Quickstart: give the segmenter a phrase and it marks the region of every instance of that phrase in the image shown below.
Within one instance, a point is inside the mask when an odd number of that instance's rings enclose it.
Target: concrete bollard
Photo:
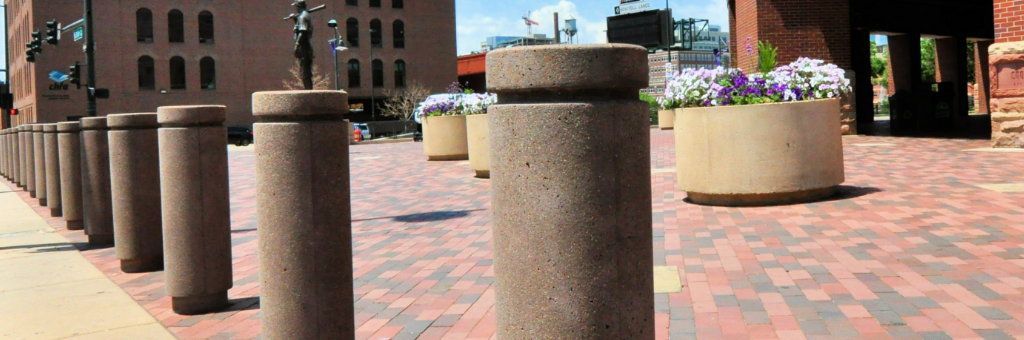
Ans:
[[[343,116],[347,111],[347,93],[339,91],[284,91],[280,92],[258,92],[253,95],[253,113],[255,117],[257,204],[259,227],[259,263],[263,336],[269,339],[306,338],[350,339],[354,337],[350,191],[347,128]]]
[[[159,154],[157,131],[158,125],[156,113],[138,113],[107,115],[109,130],[108,135],[110,159],[112,204],[116,255],[120,261],[121,271],[128,273],[136,273],[163,270],[163,249],[161,209]]]
[[[62,202],[60,186],[60,178],[59,157],[57,141],[57,124],[45,124],[43,127],[43,146],[46,189],[47,205],[49,208],[51,217],[57,217],[62,216]]]
[[[12,147],[14,162],[15,162],[13,170],[15,175],[15,181],[18,187],[24,189],[25,185],[23,178],[24,171],[23,164],[23,155],[22,134],[21,136],[22,127],[18,127],[12,128],[11,135],[12,133],[13,149]]]
[[[36,198],[36,192],[34,156],[34,140],[33,136],[34,128],[32,125],[24,125],[22,139],[24,153],[23,154],[24,178],[26,190],[29,191],[31,198]]]
[[[7,146],[8,140],[8,130],[3,128],[0,132],[0,173],[5,179],[9,179],[8,175],[9,169],[8,170],[9,151]]]
[[[63,217],[69,230],[84,230],[83,212],[84,212],[82,191],[83,187],[82,178],[82,160],[81,155],[80,122],[62,122],[57,124],[58,153],[60,174],[61,202]]]
[[[162,216],[167,293],[172,297],[172,309],[178,314],[199,314],[227,307],[227,290],[233,286],[229,210],[226,130],[223,124],[226,117],[225,106],[175,106],[158,108],[160,169],[162,204]]]
[[[33,158],[36,192],[36,197],[41,207],[42,206],[47,206],[46,170],[45,165],[44,124],[35,124],[33,127]]]
[[[81,119],[81,141],[82,153],[81,158],[83,210],[83,216],[85,231],[88,236],[89,244],[95,246],[108,246],[114,243],[110,183],[110,173],[108,133],[107,117],[87,117]]]
[[[653,257],[651,208],[650,128],[647,106],[637,98],[640,89],[648,86],[647,52],[638,46],[615,44],[508,48],[489,53],[487,69],[489,91],[498,93],[499,103],[489,109],[490,121],[494,224],[493,230],[498,338],[654,339]]]

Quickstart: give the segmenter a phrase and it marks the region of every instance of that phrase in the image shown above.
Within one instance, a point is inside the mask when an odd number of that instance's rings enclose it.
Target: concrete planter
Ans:
[[[693,203],[728,206],[752,206],[795,203],[819,200],[833,195],[838,185],[845,181],[842,143],[839,118],[840,101],[834,99],[791,103],[684,109],[676,117],[675,141],[678,184],[680,189],[686,192]]]
[[[482,114],[480,115],[472,115],[466,116],[466,127],[470,166],[475,172],[476,177],[481,178],[490,178],[490,150],[488,120],[488,115]]]
[[[424,151],[429,161],[438,161],[467,160],[469,156],[466,125],[466,116],[449,116],[427,117],[423,118],[423,131],[424,139],[423,143]]]
[[[677,110],[658,110],[658,125],[661,130],[672,130],[674,127],[676,114],[675,114]]]

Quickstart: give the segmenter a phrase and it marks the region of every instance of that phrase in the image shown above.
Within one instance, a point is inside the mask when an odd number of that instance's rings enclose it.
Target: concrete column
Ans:
[[[164,249],[167,291],[172,298],[172,309],[178,314],[197,314],[217,310],[227,306],[227,290],[233,286],[228,187],[225,117],[225,106],[175,106],[158,108],[160,170],[162,201],[162,222],[164,230]]]
[[[34,125],[24,125],[24,133],[22,137],[23,149],[24,147],[23,161],[25,170],[24,173],[26,185],[26,190],[29,191],[31,198],[37,198],[35,176],[34,149]]]
[[[84,230],[83,212],[84,210],[82,192],[83,187],[82,176],[82,165],[80,131],[80,122],[62,122],[57,124],[58,138],[58,153],[60,174],[61,202],[63,215],[68,230]]]
[[[8,175],[8,169],[7,164],[9,156],[8,152],[7,143],[7,129],[2,129],[0,132],[0,174],[6,179]]]
[[[139,113],[137,114],[119,114],[107,116],[109,129],[108,135],[110,158],[112,204],[116,254],[119,260],[123,272],[134,273],[163,270],[163,249],[158,141],[157,132],[157,113]]]
[[[57,124],[45,124],[43,127],[43,149],[46,179],[47,205],[50,209],[50,213],[51,217],[55,217],[62,216],[62,203],[60,183],[60,178],[59,157],[57,141]]]
[[[46,170],[45,165],[44,124],[35,124],[33,127],[33,154],[34,170],[36,189],[36,197],[41,207],[42,206],[47,206]]]
[[[489,90],[498,94],[500,104],[490,107],[491,155],[494,221],[494,261],[497,289],[496,304],[499,338],[654,339],[653,261],[651,204],[650,133],[646,104],[638,100],[637,92],[648,85],[647,50],[631,45],[609,44],[510,48],[489,53],[487,70]]]
[[[953,93],[954,97],[952,103],[953,116],[967,116],[968,112],[967,95],[967,55],[966,38],[954,38],[939,38],[935,39],[935,50],[936,82],[948,82],[953,84]]]
[[[109,153],[107,117],[87,117],[81,119],[81,134],[82,152],[81,159],[83,207],[83,212],[85,231],[88,236],[90,245],[99,246],[108,246],[114,244],[113,227]]]
[[[987,40],[985,41],[979,41],[975,42],[975,69],[976,91],[975,100],[977,112],[983,114],[990,114],[990,103],[989,105],[991,83],[989,69],[989,56],[988,49],[991,45],[992,41]]]
[[[338,91],[286,91],[282,92],[258,92],[253,95],[253,112],[257,122],[254,127],[256,145],[257,219],[259,223],[259,252],[263,336],[269,339],[314,338],[349,339],[354,338],[350,192],[348,155],[349,149],[347,124],[342,120],[347,111],[347,93]]]
[[[21,133],[22,129],[19,125],[19,127],[12,128],[11,134],[12,134],[13,147],[12,147],[14,163],[13,171],[15,175],[15,182],[19,188],[25,188],[25,185],[23,181],[24,168],[23,167],[23,154],[22,137]]]

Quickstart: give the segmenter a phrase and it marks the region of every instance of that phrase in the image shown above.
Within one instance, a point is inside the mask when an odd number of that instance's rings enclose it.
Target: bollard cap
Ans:
[[[43,132],[43,130],[44,124],[34,124],[32,125],[31,126],[31,131],[34,132]]]
[[[592,44],[590,45],[552,45],[506,48],[490,52],[487,56],[487,80],[488,90],[500,94],[504,92],[563,91],[624,89],[635,90],[649,87],[649,74],[648,53],[643,47],[625,44]]]
[[[222,125],[226,119],[226,106],[214,105],[198,105],[194,106],[163,106],[158,108],[158,123],[164,127],[189,126]]]
[[[81,130],[104,130],[108,129],[107,119],[104,115],[104,117],[87,117],[81,118],[80,122]]]
[[[43,127],[43,132],[48,133],[56,133],[56,127],[57,127],[55,123],[50,123],[52,124],[44,124]]]
[[[159,127],[157,113],[125,113],[123,114],[113,114],[107,116],[107,123],[110,129],[142,129],[149,128],[154,129]]]
[[[79,122],[61,122],[57,124],[57,132],[67,132],[69,133],[74,132],[79,132],[81,128]]]
[[[294,118],[305,117],[309,118],[316,117],[324,118],[345,115],[348,111],[348,94],[343,91],[303,91],[279,91],[257,92],[252,95],[253,114],[256,118],[271,117],[289,117]]]

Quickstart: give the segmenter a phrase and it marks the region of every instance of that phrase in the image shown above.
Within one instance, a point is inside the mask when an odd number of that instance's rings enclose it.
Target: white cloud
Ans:
[[[581,14],[573,1],[566,0],[562,0],[555,4],[544,6],[532,12],[530,16],[532,20],[537,21],[540,25],[534,27],[534,32],[546,34],[550,37],[554,34],[553,27],[554,20],[553,16],[555,12],[559,13],[559,17],[560,25],[563,25],[566,19],[576,19],[579,32],[577,37],[581,43],[602,43],[606,42],[606,35],[605,31],[607,26],[605,18],[589,18]],[[562,26],[561,29],[566,28]]]
[[[708,19],[712,25],[720,25],[724,31],[729,31],[728,9],[726,0],[672,0],[671,5],[673,9],[673,16],[678,20],[691,18],[698,19]]]
[[[579,31],[576,37],[580,43],[601,43],[606,42],[605,32],[606,28],[606,22],[604,17],[592,18],[582,15],[573,1],[567,0],[561,0],[551,4],[542,6],[529,11],[530,19],[540,24],[532,28],[533,34],[544,34],[551,38],[554,33],[553,24],[554,20],[553,14],[558,11],[560,24],[564,26],[564,19],[576,18]],[[527,15],[525,11],[517,15],[504,17],[478,16],[460,17],[456,26],[459,44],[458,48],[461,55],[480,49],[480,45],[487,37],[500,35],[509,36],[526,36],[527,28],[521,17]]]

